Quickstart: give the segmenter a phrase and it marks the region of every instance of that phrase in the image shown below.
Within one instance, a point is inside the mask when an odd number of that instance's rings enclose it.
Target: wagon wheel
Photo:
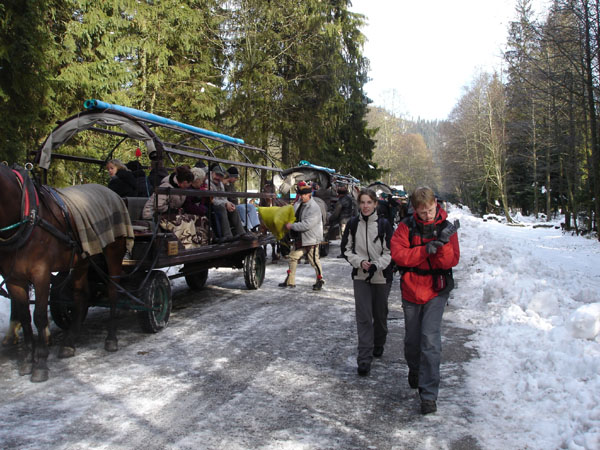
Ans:
[[[259,247],[247,255],[244,260],[244,275],[245,283],[248,289],[257,289],[261,286],[265,276],[266,262],[266,256],[263,247]]]
[[[153,270],[150,275],[143,289],[140,298],[148,308],[137,313],[140,324],[144,332],[155,333],[167,326],[171,310],[172,304],[171,289],[169,280],[165,273],[159,270]]]
[[[185,276],[185,280],[189,288],[193,290],[198,290],[202,289],[205,285],[208,277],[208,269],[203,269],[190,274]]]
[[[65,284],[63,284],[68,275],[68,272],[61,272],[51,278],[52,287],[50,291],[49,302],[49,306],[52,319],[58,327],[64,330],[69,330],[75,318],[76,310],[73,302],[72,287],[71,281]],[[82,314],[82,322],[86,318],[88,310],[86,307]]]

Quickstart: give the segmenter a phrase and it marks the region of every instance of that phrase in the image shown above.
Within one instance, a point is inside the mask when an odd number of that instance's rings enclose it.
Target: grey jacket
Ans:
[[[291,229],[294,231],[301,233],[302,246],[317,245],[323,241],[323,225],[321,209],[315,201],[311,198],[307,203],[305,203],[301,214],[300,221],[293,223]],[[302,203],[300,200],[294,204],[294,211],[296,212]]]
[[[216,182],[212,179],[208,180],[208,190],[213,191],[224,192],[226,191],[225,186],[221,181]],[[229,200],[225,197],[214,197],[211,202],[215,205],[225,205]]]
[[[364,216],[360,215],[355,237],[356,241],[355,245],[351,233],[348,234],[348,241],[345,254],[348,261],[353,267],[357,269],[354,279],[359,280],[364,280],[370,275],[362,269],[361,264],[363,260],[369,261],[376,265],[377,269],[370,281],[373,284],[385,284],[387,281],[382,271],[391,263],[391,253],[384,239],[378,239],[378,233],[377,214],[376,212],[368,216],[365,221]],[[354,252],[351,250],[354,245]]]

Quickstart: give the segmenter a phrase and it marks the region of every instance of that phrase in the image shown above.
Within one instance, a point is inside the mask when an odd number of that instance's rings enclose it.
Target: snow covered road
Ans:
[[[168,328],[153,336],[140,332],[134,316],[125,312],[119,320],[120,351],[110,355],[103,350],[105,309],[91,309],[74,359],[57,360],[55,345],[49,359],[50,381],[35,385],[17,374],[15,350],[3,349],[0,355],[0,414],[4,421],[0,434],[0,448],[98,449],[227,448],[382,448],[477,448],[476,440],[469,432],[469,404],[463,391],[464,375],[463,364],[475,352],[464,346],[470,332],[444,324],[444,357],[438,415],[420,416],[418,395],[406,385],[407,370],[402,358],[402,314],[397,280],[390,298],[390,333],[383,358],[375,361],[369,378],[356,376],[356,337],[352,291],[347,262],[334,256],[323,259],[326,287],[318,294],[310,290],[314,273],[308,264],[298,268],[297,289],[283,290],[276,286],[286,273],[287,261],[269,264],[265,283],[259,291],[246,291],[241,271],[223,269],[210,271],[208,285],[202,292],[190,292],[180,278],[174,284],[175,307]]]
[[[457,283],[443,317],[442,381],[437,414],[420,415],[417,392],[408,388],[402,351],[403,321],[397,278],[390,297],[389,333],[384,356],[374,362],[369,378],[356,376],[356,336],[350,268],[344,260],[336,258],[337,244],[323,261],[326,284],[322,292],[313,292],[314,272],[308,264],[299,266],[296,289],[282,289],[276,286],[285,277],[286,261],[268,265],[265,283],[258,291],[246,290],[241,270],[211,270],[206,288],[200,292],[189,291],[181,278],[174,281],[175,307],[168,328],[155,335],[143,334],[132,314],[123,312],[119,321],[120,351],[111,355],[104,351],[106,309],[90,310],[75,358],[58,361],[54,345],[49,359],[50,381],[37,385],[18,375],[15,349],[0,349],[0,448],[39,449],[348,449],[545,449],[596,450],[600,447],[600,241],[561,233],[557,220],[548,227],[539,227],[532,218],[517,217],[520,227],[474,217],[468,210],[454,208],[449,217],[460,219],[461,261],[454,272]],[[8,321],[8,301],[0,297],[0,330],[4,330]]]

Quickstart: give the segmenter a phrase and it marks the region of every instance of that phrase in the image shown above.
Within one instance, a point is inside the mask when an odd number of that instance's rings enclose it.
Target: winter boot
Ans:
[[[437,408],[436,401],[430,400],[422,400],[421,403],[421,413],[424,415],[436,412]]]
[[[316,291],[320,291],[325,283],[323,279],[318,279],[314,285],[312,287],[313,290]]]

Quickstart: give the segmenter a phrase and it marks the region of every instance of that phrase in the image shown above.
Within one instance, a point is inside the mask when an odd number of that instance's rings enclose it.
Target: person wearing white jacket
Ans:
[[[323,239],[323,221],[321,209],[317,203],[312,199],[312,188],[303,181],[298,183],[296,191],[300,199],[294,205],[296,220],[293,224],[288,222],[285,226],[287,230],[291,231],[292,239],[294,243],[293,248],[289,255],[289,267],[285,281],[279,284],[280,287],[295,287],[295,275],[298,262],[303,256],[307,255],[309,262],[315,270],[316,274],[316,282],[312,287],[313,290],[320,290],[325,282],[323,278],[322,269],[319,257],[319,248],[320,244]]]
[[[393,230],[388,220],[377,215],[377,197],[374,191],[367,189],[362,189],[358,198],[360,214],[347,224],[342,242],[342,253],[353,268],[352,273],[355,301],[358,342],[357,371],[359,375],[364,376],[369,375],[373,356],[380,357],[383,353],[387,335],[388,298],[392,282],[392,275],[390,245]]]

